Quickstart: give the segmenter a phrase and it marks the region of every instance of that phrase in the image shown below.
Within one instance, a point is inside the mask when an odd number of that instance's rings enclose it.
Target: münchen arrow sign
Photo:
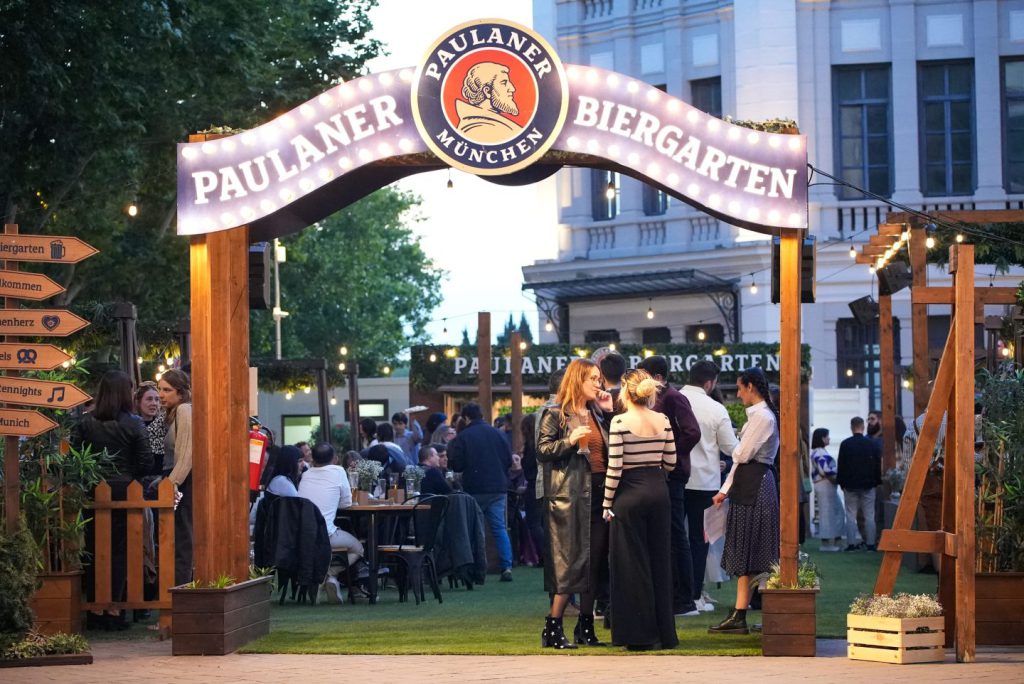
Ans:
[[[0,260],[66,263],[76,263],[99,252],[94,247],[75,237],[11,234],[1,234],[0,239]]]
[[[9,404],[18,404],[51,408],[68,409],[88,401],[91,397],[74,385],[69,383],[22,378],[14,376],[0,377],[0,401]]]
[[[57,423],[38,412],[34,411],[14,409],[0,409],[0,435],[33,437],[57,427]]]
[[[18,271],[0,270],[0,296],[32,300],[43,300],[62,292],[66,289],[43,274]]]
[[[0,309],[0,335],[35,336],[64,337],[71,334],[87,326],[89,322],[66,310],[26,309]]]
[[[71,356],[55,346],[46,344],[30,344],[0,343],[0,369],[17,369],[29,371],[42,370],[50,370],[71,359]]]

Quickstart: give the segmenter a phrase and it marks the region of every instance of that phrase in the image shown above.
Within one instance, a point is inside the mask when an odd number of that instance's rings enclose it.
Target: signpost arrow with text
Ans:
[[[61,337],[69,335],[87,326],[89,322],[66,310],[26,309],[0,309],[0,335]]]
[[[29,371],[44,370],[50,370],[71,359],[71,356],[53,345],[43,344],[32,344],[0,343],[0,369],[17,369]]]
[[[0,400],[7,404],[18,404],[51,408],[68,409],[88,401],[91,397],[73,384],[53,381],[29,379],[13,376],[0,377]]]
[[[77,263],[99,252],[94,247],[75,237],[65,236],[26,235],[14,233],[0,234],[0,261],[26,261],[64,263]]]
[[[65,291],[65,288],[43,274],[19,271],[0,270],[0,296],[32,300],[43,300]]]
[[[57,423],[41,413],[34,411],[14,409],[0,409],[0,435],[33,437],[57,427]]]

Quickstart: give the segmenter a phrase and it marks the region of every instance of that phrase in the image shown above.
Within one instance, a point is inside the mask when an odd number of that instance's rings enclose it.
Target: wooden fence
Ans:
[[[156,500],[144,500],[142,484],[134,480],[128,485],[126,500],[112,501],[110,486],[104,481],[95,489],[94,516],[95,539],[92,563],[94,569],[92,602],[83,601],[81,609],[94,611],[140,609],[160,610],[159,625],[161,637],[169,636],[171,623],[171,596],[169,592],[174,583],[175,556],[174,547],[174,494],[172,482],[166,478],[157,486],[158,496]],[[126,514],[126,570],[127,584],[126,601],[113,601],[111,593],[112,555],[112,514],[113,510],[124,510]],[[155,599],[146,601],[144,595],[144,512],[151,509],[158,531],[157,547],[158,593]]]

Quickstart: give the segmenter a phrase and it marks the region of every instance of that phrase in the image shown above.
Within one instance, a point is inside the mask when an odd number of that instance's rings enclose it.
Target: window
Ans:
[[[671,343],[671,334],[668,327],[653,327],[642,329],[642,342],[644,345],[665,344]]]
[[[921,150],[922,176],[922,193],[927,196],[972,194],[974,187],[973,82],[971,62],[921,63],[919,70]]]
[[[654,187],[644,183],[642,187],[643,192],[642,197],[644,216],[659,216],[665,214],[668,208],[668,197],[666,193]]]
[[[619,214],[619,197],[620,183],[619,174],[601,169],[591,169],[592,208],[593,221],[610,220]]]
[[[836,68],[834,74],[834,129],[836,133],[836,153],[841,178],[855,186],[882,196],[888,196],[892,194],[893,179],[891,155],[892,126],[890,102],[890,65],[873,65]],[[865,195],[852,188],[839,186],[836,193],[840,199],[862,199]]]
[[[690,82],[691,92],[691,104],[696,108],[717,118],[722,118],[722,103],[721,80],[720,76],[706,79],[695,80]]]
[[[686,341],[690,343],[724,343],[724,330],[722,324],[699,324],[686,326],[685,331]],[[700,339],[702,331],[704,335],[704,339]]]
[[[295,444],[302,441],[315,442],[320,441],[320,415],[282,415],[282,425],[281,444]]]
[[[836,331],[838,388],[868,387],[869,391],[869,409],[874,410],[881,408],[881,386],[878,329],[877,324],[863,325],[853,318],[845,318],[837,320]],[[901,358],[900,343],[900,319],[893,318],[894,357],[897,361]],[[897,382],[899,377],[892,377],[891,382]]]
[[[614,329],[604,329],[602,330],[589,330],[584,332],[584,342],[588,344],[618,343],[620,339],[619,331]]]
[[[359,418],[371,418],[380,422],[391,420],[388,411],[388,400],[359,400]],[[350,401],[346,399],[344,403],[345,419],[345,423],[349,420],[351,405]]]
[[[1004,187],[1008,193],[1024,193],[1024,59],[1003,61],[1003,88],[1004,106],[1003,119],[1004,133],[1003,137],[1004,147]]]

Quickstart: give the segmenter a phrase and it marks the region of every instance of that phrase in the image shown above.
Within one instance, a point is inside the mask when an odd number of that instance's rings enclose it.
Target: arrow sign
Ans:
[[[45,275],[36,273],[5,270],[0,270],[0,296],[32,300],[42,300],[63,292],[65,288],[61,286]]]
[[[74,385],[69,383],[21,378],[16,376],[0,377],[0,401],[9,404],[18,404],[51,408],[68,409],[88,401],[91,397]]]
[[[57,423],[45,416],[35,411],[12,409],[0,409],[0,435],[5,435],[31,437],[38,435],[57,427]]]
[[[66,310],[26,309],[8,309],[0,311],[0,335],[61,337],[69,335],[87,326],[89,322]]]
[[[71,359],[72,357],[55,346],[44,344],[28,344],[0,343],[0,369],[41,370],[50,370]]]
[[[0,260],[66,263],[76,263],[96,254],[98,250],[77,238],[69,236],[53,236],[10,234],[2,234],[0,238]]]

